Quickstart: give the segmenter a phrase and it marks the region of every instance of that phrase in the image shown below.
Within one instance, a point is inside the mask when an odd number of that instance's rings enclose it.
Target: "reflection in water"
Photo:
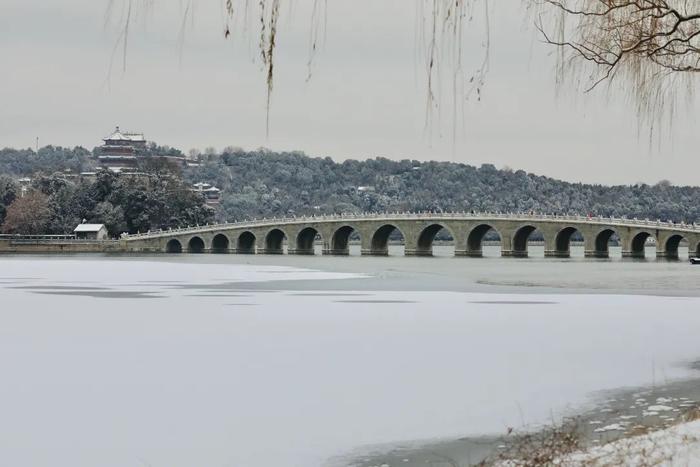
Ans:
[[[438,257],[454,257],[454,247],[451,245],[441,245],[433,245],[433,256]],[[482,247],[483,256],[487,258],[496,258],[501,256],[500,245],[487,244]],[[540,243],[528,244],[528,256],[531,258],[544,258],[544,246]],[[584,259],[584,247],[580,244],[576,245],[571,245],[570,250],[571,259]],[[618,260],[622,258],[622,249],[618,246],[610,246],[609,251],[610,259]],[[389,246],[389,252],[390,256],[403,256],[404,246],[393,244]],[[656,250],[655,246],[647,245],[645,248],[645,260],[656,260]],[[361,245],[350,245],[350,256],[360,256],[361,252]],[[679,260],[688,260],[688,248],[680,246],[678,251],[679,253]],[[316,245],[315,251],[318,256],[322,251],[322,246]],[[568,258],[563,258],[558,261],[566,261]],[[551,260],[556,261],[553,257]]]
[[[468,303],[479,304],[507,305],[541,305],[545,304],[548,305],[552,304],[556,304],[559,302],[549,301],[527,301],[497,300],[491,301],[473,301]]]
[[[33,291],[34,294],[64,296],[78,296],[108,299],[142,299],[146,298],[150,299],[157,298],[161,298],[162,296],[150,292],[128,291],[100,291],[78,290],[73,291]]]
[[[46,291],[51,291],[55,290],[60,291],[60,290],[79,291],[102,290],[110,290],[106,287],[100,287],[78,286],[59,286],[56,285],[52,286],[20,286],[12,287],[10,288],[19,289],[37,290]]]
[[[252,295],[243,294],[229,293],[215,293],[217,294],[212,293],[208,294],[207,293],[204,293],[200,294],[189,294],[184,296],[191,297],[230,297],[251,297]]]
[[[391,303],[395,304],[406,303],[418,303],[417,301],[405,300],[382,300],[376,299],[378,300],[338,300],[334,303],[341,303],[374,304]]]
[[[320,292],[316,293],[296,293],[288,294],[293,296],[322,297],[354,297],[369,296],[372,294],[352,293],[331,293]]]

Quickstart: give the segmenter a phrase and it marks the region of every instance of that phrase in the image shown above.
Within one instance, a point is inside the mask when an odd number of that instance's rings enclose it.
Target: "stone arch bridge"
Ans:
[[[607,258],[609,239],[616,237],[621,245],[623,257],[644,257],[647,239],[655,240],[657,258],[677,258],[679,245],[683,241],[687,242],[690,256],[700,256],[700,226],[693,224],[681,224],[656,221],[593,217],[523,214],[435,213],[364,214],[278,218],[154,231],[122,237],[121,242],[125,250],[133,252],[196,253],[281,254],[285,251],[289,254],[314,254],[314,244],[319,238],[323,243],[323,255],[349,255],[349,240],[359,236],[362,255],[387,255],[390,236],[397,231],[403,235],[406,255],[430,256],[435,235],[444,228],[454,240],[455,256],[482,257],[482,243],[487,232],[494,231],[500,236],[502,256],[526,257],[528,253],[528,239],[533,232],[538,231],[544,236],[545,256],[556,257],[569,257],[572,238],[583,238],[585,256],[590,257]]]

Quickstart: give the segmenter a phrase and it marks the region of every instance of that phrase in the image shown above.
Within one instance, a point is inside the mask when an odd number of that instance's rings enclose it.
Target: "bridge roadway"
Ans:
[[[583,237],[585,257],[607,258],[609,241],[616,235],[622,248],[622,257],[644,257],[645,244],[651,237],[657,244],[656,256],[663,258],[677,258],[679,244],[684,240],[688,243],[689,255],[700,257],[700,225],[613,218],[524,214],[453,213],[375,213],[363,214],[277,218],[163,230],[123,236],[120,242],[127,252],[197,253],[283,254],[286,241],[288,254],[314,254],[314,243],[319,236],[323,243],[323,255],[349,255],[349,242],[354,231],[360,236],[362,255],[387,255],[390,236],[397,230],[404,236],[405,255],[430,256],[435,235],[444,228],[454,238],[455,256],[482,257],[482,241],[487,232],[495,230],[501,238],[501,252],[503,256],[526,257],[528,253],[528,238],[537,229],[544,237],[545,255],[552,257],[569,257],[571,237],[577,232]]]

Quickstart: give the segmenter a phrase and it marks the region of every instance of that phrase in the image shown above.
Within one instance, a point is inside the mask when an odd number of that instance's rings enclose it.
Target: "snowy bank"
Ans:
[[[643,466],[683,467],[700,465],[700,420],[695,420],[646,434],[622,439],[600,446],[571,453],[552,460],[547,464],[565,467],[578,467]],[[533,465],[530,461],[507,460],[496,463],[500,467],[519,467]]]

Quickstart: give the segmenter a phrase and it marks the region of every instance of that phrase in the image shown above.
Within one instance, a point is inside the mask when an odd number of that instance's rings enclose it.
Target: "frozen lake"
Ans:
[[[310,466],[342,463],[343,456],[369,445],[503,432],[506,427],[547,422],[554,415],[589,404],[595,391],[667,381],[691,375],[682,363],[696,360],[700,353],[697,331],[700,327],[700,267],[667,262],[437,258],[361,258],[202,256],[170,257],[0,257],[0,372],[0,465],[41,467],[61,465],[82,466]]]

